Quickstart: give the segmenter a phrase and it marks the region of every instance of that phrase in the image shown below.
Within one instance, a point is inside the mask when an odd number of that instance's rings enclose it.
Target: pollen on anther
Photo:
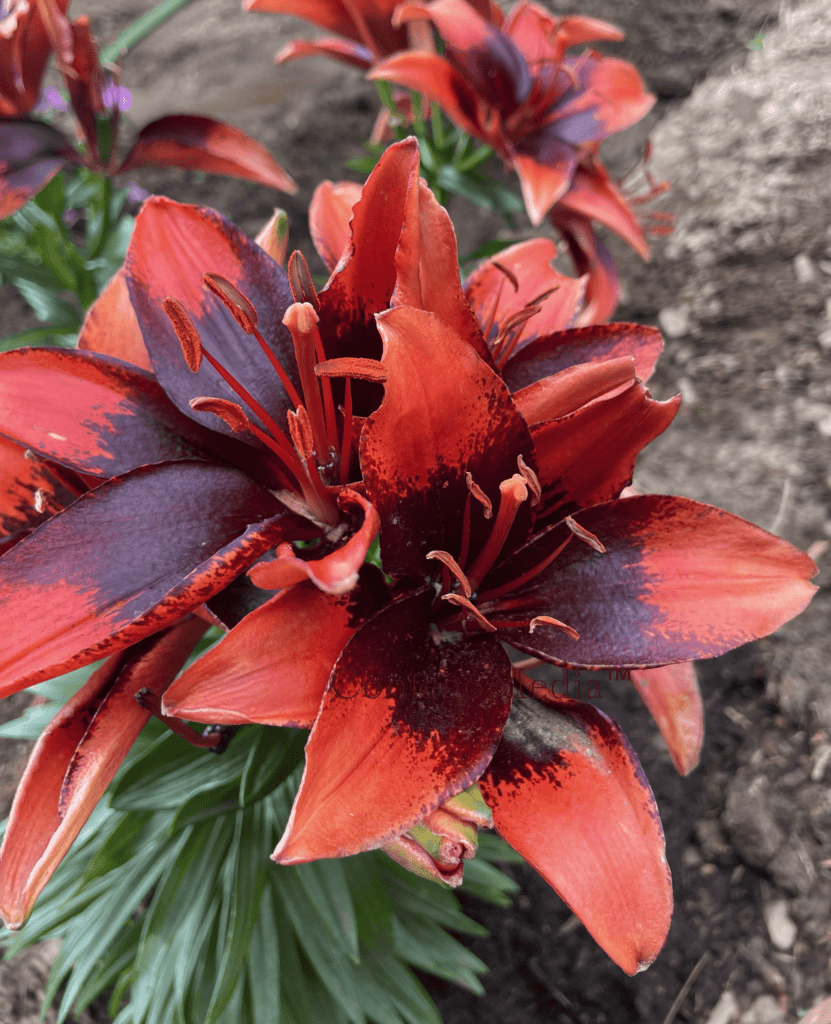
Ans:
[[[208,412],[218,416],[235,432],[242,432],[250,429],[250,421],[241,407],[235,403],[225,399],[208,397],[195,397],[188,402],[193,410],[200,412]]]
[[[231,313],[236,321],[246,334],[253,334],[258,322],[258,315],[253,305],[233,284],[221,275],[214,273],[204,273],[201,280],[204,287],[219,299]]]
[[[477,485],[473,479],[472,474],[468,471],[465,475],[466,483],[470,494],[483,505],[485,519],[492,519],[493,511],[492,502],[485,492]]]
[[[162,302],[162,307],[173,327],[181,346],[185,360],[190,370],[195,373],[200,369],[202,358],[202,345],[199,333],[181,302],[169,295]]]

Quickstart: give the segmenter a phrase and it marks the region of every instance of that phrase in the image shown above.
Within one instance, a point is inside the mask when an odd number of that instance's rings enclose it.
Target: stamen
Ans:
[[[353,418],[352,413],[352,396],[351,379],[347,377],[345,381],[345,389],[344,404],[342,409],[343,419],[343,431],[341,448],[340,452],[339,481],[341,485],[346,484],[348,480],[351,459],[352,447]]]
[[[492,265],[498,269],[509,279],[513,286],[515,294],[519,289],[519,283],[515,274],[507,267],[495,260],[492,260]]]
[[[201,339],[197,330],[181,302],[168,295],[162,302],[163,310],[170,320],[181,346],[185,360],[190,370],[195,373],[200,369],[203,352]]]
[[[440,561],[447,568],[451,571],[458,581],[465,597],[470,598],[473,591],[467,578],[459,565],[453,557],[447,552],[439,550],[434,550],[427,553],[426,558]]]
[[[220,300],[233,316],[236,321],[246,334],[252,335],[258,322],[258,316],[253,305],[230,281],[218,274],[212,273],[204,273],[201,279],[203,286]]]
[[[542,489],[537,476],[535,472],[526,465],[521,454],[517,459],[519,471],[531,491],[530,506],[535,507],[539,504],[542,493]]]
[[[471,472],[466,472],[465,477],[467,486],[470,494],[480,502],[484,509],[484,517],[488,519],[492,518],[493,513],[492,508],[492,502],[484,491],[474,482]]]
[[[164,715],[161,709],[161,698],[148,687],[144,687],[135,692],[134,699],[138,705],[148,711],[194,747],[205,748],[215,748],[227,741],[220,732],[202,734],[184,724],[180,719]]]
[[[506,279],[511,280],[515,292],[518,292],[519,284],[517,278],[508,268],[496,261],[492,261],[492,266],[494,266],[505,275],[500,282],[488,317],[483,327],[483,335],[487,343],[496,318],[497,311],[500,302]]]
[[[559,620],[550,616],[543,615],[534,617],[530,622],[529,627],[530,632],[533,633],[539,624],[546,624],[554,626],[567,634],[572,640],[579,640],[579,634],[571,627]]]
[[[482,628],[488,632],[495,632],[497,627],[487,620],[469,599],[459,594],[450,593],[442,596],[442,600],[447,601],[455,605],[465,608],[476,620]]]
[[[606,548],[595,535],[581,526],[568,515],[564,521],[566,525],[572,532],[576,536],[600,553],[606,553]]]
[[[540,312],[542,306],[536,305],[528,305],[507,320],[492,350],[493,356],[497,366],[501,368],[516,348],[523,334],[525,325],[530,318]]]
[[[521,475],[515,474],[500,484],[500,504],[495,523],[491,533],[467,574],[473,591],[477,590],[480,583],[499,555],[516,517],[519,508],[528,496],[528,488]]]
[[[320,477],[318,467],[315,460],[313,433],[306,409],[301,404],[296,413],[289,411],[287,415],[292,440],[297,450],[305,462],[307,479],[310,486],[303,486],[304,494],[310,506],[315,512],[319,520],[331,526],[336,524],[339,519],[338,510],[332,497],[327,491]]]
[[[376,360],[358,357],[344,357],[327,360],[316,364],[314,370],[317,377],[338,377],[358,379],[382,383],[387,380],[387,374],[381,363]]]
[[[288,277],[294,301],[298,303],[310,303],[318,313],[320,309],[320,303],[306,259],[299,250],[295,250],[290,257],[288,265]]]
[[[571,540],[570,534],[563,543],[537,565],[510,582],[479,595],[479,600],[483,605],[494,601],[506,594],[519,589],[541,572],[557,558]]]
[[[324,356],[318,357],[318,345],[322,353],[322,341],[319,334],[317,312],[309,302],[296,302],[289,306],[283,318],[283,322],[292,335],[305,403],[314,435],[316,450],[322,461],[327,461],[326,456],[329,445],[320,391],[314,371],[315,363],[326,361]]]
[[[197,397],[189,401],[190,407],[196,411],[213,413],[222,419],[233,431],[238,433],[250,430],[250,422],[243,409],[237,404],[225,399],[206,397]]]

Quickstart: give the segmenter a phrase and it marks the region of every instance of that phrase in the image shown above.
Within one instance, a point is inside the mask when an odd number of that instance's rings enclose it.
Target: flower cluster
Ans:
[[[65,16],[70,0],[14,0],[0,20],[0,219],[9,216],[35,196],[64,165],[81,165],[108,176],[151,165],[180,167],[243,178],[291,193],[296,189],[291,179],[261,144],[232,125],[207,117],[192,115],[168,115],[145,125],[125,159],[117,157],[119,114],[132,106],[130,92],[118,84],[119,68],[101,64],[86,15],[71,21]],[[53,86],[46,90],[43,102],[38,99],[47,62],[53,54],[61,71],[82,143],[81,150],[50,123],[29,115],[69,109],[66,100]]]
[[[332,275],[318,292],[299,252],[282,268],[283,247],[272,226],[253,244],[215,211],[151,198],[138,217],[124,272],[91,311],[77,351],[27,349],[0,354],[0,442],[4,446],[0,610],[8,627],[0,662],[0,695],[106,656],[106,662],[45,732],[30,760],[0,852],[0,911],[9,927],[19,926],[151,712],[183,731],[187,722],[309,727],[304,776],[275,861],[291,864],[381,848],[416,869],[454,884],[475,848],[476,828],[491,823],[557,890],[616,962],[630,974],[654,960],[666,936],[672,901],[662,833],[651,791],[622,733],[600,710],[536,686],[508,649],[557,665],[633,667],[681,767],[691,765],[696,728],[675,723],[672,709],[695,690],[686,664],[766,634],[805,608],[815,566],[805,554],[744,520],[689,499],[654,495],[624,497],[638,452],[671,423],[680,401],[655,402],[644,384],[662,347],[658,331],[629,324],[570,328],[585,285],[554,272],[549,240],[525,242],[482,264],[462,285],[452,224],[419,175],[418,145],[412,139],[389,148],[362,190],[326,183],[315,192],[311,234]],[[219,643],[175,678],[208,621],[227,631]],[[383,572],[366,558],[377,536]]]

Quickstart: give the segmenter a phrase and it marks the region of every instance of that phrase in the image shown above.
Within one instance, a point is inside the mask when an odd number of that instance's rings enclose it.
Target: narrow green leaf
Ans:
[[[262,727],[256,742],[252,744],[251,753],[241,777],[239,791],[239,806],[246,807],[261,799],[282,784],[303,760],[303,751],[308,734],[306,730],[283,729]]]
[[[281,1017],[280,987],[281,983],[279,932],[275,913],[274,898],[267,873],[267,882],[261,898],[258,915],[252,935],[247,962],[247,977],[253,1011],[252,1024],[285,1024]]]
[[[417,968],[451,981],[479,995],[484,994],[484,990],[476,975],[488,972],[485,964],[433,921],[412,917],[402,920],[393,915],[393,950],[400,957]]]

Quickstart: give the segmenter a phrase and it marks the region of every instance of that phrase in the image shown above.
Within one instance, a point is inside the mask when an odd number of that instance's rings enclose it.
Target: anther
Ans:
[[[531,468],[526,465],[521,455],[517,457],[518,469],[531,493],[530,503],[531,507],[535,507],[539,504],[542,493],[542,489],[536,474]]]
[[[495,523],[489,537],[468,572],[468,579],[473,590],[478,590],[479,585],[500,554],[515,519],[520,506],[528,497],[528,487],[521,474],[515,474],[500,484],[500,504]]]
[[[466,472],[465,477],[468,489],[471,495],[478,500],[483,507],[484,511],[484,517],[488,519],[492,518],[493,513],[492,508],[492,502],[484,491],[474,482],[471,472]]]
[[[496,632],[497,627],[490,622],[476,607],[469,599],[459,594],[451,593],[442,596],[442,599],[465,609],[479,624],[486,632]]]
[[[314,459],[314,441],[310,423],[305,408],[301,405],[296,412],[288,411],[287,415],[290,434],[294,446],[304,460]]]
[[[387,380],[387,374],[381,363],[376,360],[358,357],[344,357],[327,360],[315,365],[314,370],[317,377],[336,377],[358,379],[382,383]]]
[[[199,397],[189,400],[189,406],[197,412],[209,412],[221,418],[233,431],[238,433],[250,430],[251,424],[243,409],[237,404],[226,399],[207,397]]]
[[[252,335],[258,322],[258,315],[253,305],[230,281],[218,274],[212,273],[204,273],[201,279],[203,286],[220,300],[231,313],[236,321],[246,334]]]
[[[203,352],[201,340],[197,330],[181,302],[169,295],[162,302],[163,310],[171,322],[181,346],[185,360],[190,370],[195,373],[200,369]]]
[[[307,303],[312,305],[317,312],[320,308],[320,302],[305,257],[296,249],[289,258],[288,269],[289,282],[295,303]]]
[[[516,293],[519,289],[519,283],[515,274],[507,267],[495,260],[491,260],[491,265],[495,267],[503,273],[510,281]]]
[[[550,616],[544,615],[533,617],[529,624],[529,630],[532,634],[539,624],[544,624],[551,625],[563,631],[573,640],[579,640],[579,634],[571,627],[559,620]]]
[[[458,581],[465,597],[470,598],[472,594],[472,589],[466,576],[454,558],[447,552],[440,550],[434,550],[427,553],[426,558],[440,561],[445,566],[451,571]]]
[[[581,526],[568,515],[564,521],[566,525],[573,534],[600,553],[606,553],[606,548],[595,535]]]

